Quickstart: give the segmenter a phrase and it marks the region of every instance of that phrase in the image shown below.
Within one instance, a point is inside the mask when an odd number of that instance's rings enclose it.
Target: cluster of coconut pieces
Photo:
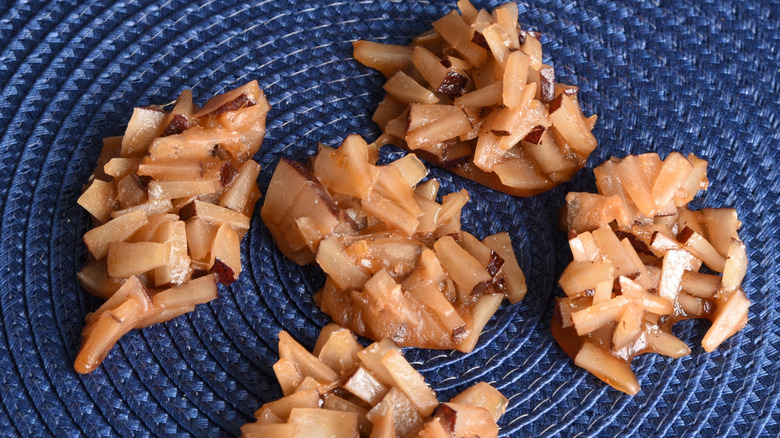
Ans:
[[[469,351],[473,349],[483,328],[505,297],[513,303],[522,299],[526,291],[525,278],[517,262],[508,233],[499,233],[480,240],[461,229],[461,210],[470,198],[466,189],[445,195],[437,202],[439,183],[434,178],[421,182],[427,175],[427,169],[417,157],[411,154],[385,165],[376,165],[378,151],[375,145],[369,146],[360,136],[350,135],[338,149],[322,145],[307,165],[283,159],[273,173],[260,214],[282,252],[300,265],[316,262],[328,276],[324,288],[314,297],[318,304],[337,323],[373,340],[389,338],[401,346]]]
[[[691,348],[672,334],[672,324],[687,318],[705,318],[713,322],[702,340],[703,349],[709,353],[746,325],[750,303],[741,287],[747,264],[746,248],[737,235],[741,224],[734,209],[710,208],[693,211],[686,207],[700,189],[707,189],[707,162],[692,155],[686,157],[673,151],[663,161],[654,153],[609,160],[594,170],[599,194],[569,192],[562,217],[569,232],[569,242],[574,259],[562,274],[559,283],[567,296],[557,300],[552,329],[555,338],[576,363],[617,389],[633,395],[641,389],[629,364],[633,358],[641,353],[652,352],[675,358],[688,355]],[[721,275],[700,271],[704,266]]]
[[[498,429],[496,423],[506,410],[507,400],[500,392],[487,383],[479,383],[467,389],[446,403],[439,403],[435,394],[422,377],[406,360],[397,346],[388,338],[364,348],[358,343],[353,332],[331,323],[323,329],[311,354],[285,331],[280,332],[278,348],[280,358],[273,367],[285,397],[262,405],[255,413],[256,422],[246,424],[241,428],[243,437],[267,438],[319,437],[338,438],[370,437],[375,438],[415,437],[422,438],[484,438],[497,437]]]
[[[543,62],[540,34],[520,29],[516,2],[497,6],[491,13],[477,9],[467,0],[459,0],[458,7],[433,23],[433,29],[415,38],[408,47],[365,41],[354,42],[354,58],[365,65],[379,70],[388,78],[384,88],[387,94],[372,117],[384,132],[378,143],[391,143],[405,148],[460,175],[497,190],[517,196],[527,196],[542,192],[570,179],[583,165],[598,143],[591,132],[597,116],[584,117],[577,99],[577,87],[555,83],[555,69]]]
[[[132,329],[146,327],[194,310],[195,306],[217,298],[217,282],[230,285],[241,272],[240,240],[248,230],[255,203],[261,196],[256,180],[261,167],[250,159],[259,149],[265,134],[265,118],[270,106],[255,80],[243,86],[212,98],[200,109],[194,104],[190,90],[182,92],[169,112],[164,106],[135,108],[124,135],[105,139],[101,156],[88,186],[77,202],[94,217],[95,226],[83,236],[91,258],[78,275],[84,289],[106,301],[98,310],[87,315],[80,350],[75,362],[76,371],[90,373],[99,365],[119,338]]]

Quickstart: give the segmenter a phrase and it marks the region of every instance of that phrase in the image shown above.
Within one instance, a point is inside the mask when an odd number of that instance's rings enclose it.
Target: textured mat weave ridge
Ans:
[[[465,210],[464,227],[480,236],[508,229],[530,284],[525,301],[499,309],[472,354],[407,349],[406,354],[444,399],[477,381],[490,381],[510,398],[510,407],[500,424],[503,436],[780,436],[780,301],[777,294],[780,268],[780,53],[779,2],[544,0],[518,2],[522,26],[542,32],[545,52],[562,81],[579,85],[585,111],[600,114],[594,133],[601,144],[572,182],[530,199],[509,198],[433,168],[446,193],[466,187],[473,196]],[[266,140],[257,158],[263,167],[259,182],[264,192],[279,157],[305,159],[320,141],[335,146],[350,132],[373,139],[380,133],[369,118],[382,96],[380,75],[351,60],[351,42],[360,38],[404,44],[455,5],[455,1],[200,1],[29,1],[0,4],[0,221],[0,436],[234,436],[259,405],[281,395],[270,368],[277,358],[276,333],[283,328],[310,348],[321,326],[329,322],[309,298],[324,280],[314,267],[298,267],[281,257],[257,213],[242,247],[247,267],[238,282],[222,291],[220,299],[182,318],[123,337],[102,367],[87,377],[72,371],[84,315],[100,303],[80,289],[75,275],[86,259],[81,237],[87,228],[88,216],[75,202],[96,161],[102,137],[121,134],[134,106],[172,101],[182,89],[192,88],[198,100],[256,78],[272,103]],[[643,392],[632,398],[620,395],[572,364],[554,342],[548,328],[557,279],[570,258],[564,235],[556,228],[557,212],[568,190],[595,190],[591,168],[611,156],[657,151],[663,156],[673,150],[694,153],[710,161],[710,190],[695,200],[695,206],[734,206],[744,224],[740,233],[749,249],[750,267],[744,286],[752,302],[748,327],[711,355],[698,347],[707,324],[683,322],[675,330],[692,347],[692,355],[675,361],[647,354],[634,361]],[[490,9],[499,1],[474,2]]]

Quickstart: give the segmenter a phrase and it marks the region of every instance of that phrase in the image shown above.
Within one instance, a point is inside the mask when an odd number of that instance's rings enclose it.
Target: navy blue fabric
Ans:
[[[778,436],[780,339],[778,169],[780,86],[780,6],[777,1],[678,1],[538,0],[519,3],[522,26],[542,32],[545,54],[562,81],[580,85],[583,108],[600,116],[594,132],[601,145],[572,182],[530,199],[511,198],[434,169],[446,192],[466,187],[473,197],[465,209],[464,227],[480,236],[508,229],[529,283],[529,295],[517,305],[503,304],[471,354],[408,349],[406,355],[444,399],[480,380],[490,381],[511,399],[501,424],[502,436]],[[350,132],[374,139],[379,133],[369,116],[382,96],[381,75],[351,60],[351,42],[361,38],[403,44],[456,4],[452,1],[163,1],[31,1],[0,2],[0,211],[0,436],[234,436],[259,405],[281,395],[270,368],[277,358],[276,335],[283,327],[309,348],[328,318],[317,310],[310,296],[324,281],[314,268],[299,268],[281,256],[257,213],[242,246],[246,269],[237,283],[222,290],[220,299],[176,320],[124,336],[98,371],[83,377],[72,371],[84,315],[100,304],[80,288],[75,275],[86,259],[81,239],[89,219],[75,202],[97,159],[102,137],[121,134],[134,106],[172,101],[182,89],[191,87],[199,100],[257,78],[272,102],[267,138],[257,158],[263,167],[259,183],[264,190],[281,155],[303,160],[321,141],[335,146]],[[710,355],[699,347],[707,323],[683,322],[675,331],[692,346],[692,355],[676,361],[649,354],[634,361],[643,392],[633,398],[620,394],[573,365],[551,338],[549,323],[557,279],[570,257],[564,235],[555,227],[558,210],[568,190],[595,190],[591,168],[612,155],[675,150],[694,153],[710,161],[711,189],[695,201],[696,206],[732,206],[738,209],[751,262],[744,286],[752,303],[748,327]],[[492,8],[496,0],[477,5]]]

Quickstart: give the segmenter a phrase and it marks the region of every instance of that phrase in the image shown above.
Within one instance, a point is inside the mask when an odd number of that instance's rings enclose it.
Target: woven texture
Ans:
[[[473,354],[408,349],[406,354],[444,400],[477,381],[489,380],[511,399],[500,425],[502,436],[780,436],[780,307],[777,292],[780,267],[779,148],[780,66],[780,5],[775,1],[589,1],[539,0],[518,3],[523,28],[542,31],[545,54],[561,81],[579,85],[585,112],[600,114],[594,133],[601,144],[574,181],[531,199],[510,198],[434,169],[446,193],[465,186],[473,197],[464,211],[464,228],[479,236],[508,229],[529,282],[529,295],[519,305],[504,304],[489,324]],[[265,143],[257,158],[263,166],[260,182],[263,192],[281,155],[301,160],[314,151],[318,140],[336,146],[345,135],[356,132],[372,140],[379,134],[369,115],[382,96],[380,75],[351,60],[351,42],[360,38],[404,44],[454,6],[455,2],[240,1],[29,1],[0,2],[0,211],[0,436],[232,436],[262,403],[282,395],[273,375],[278,330],[285,329],[309,348],[327,319],[310,299],[324,280],[313,267],[300,268],[282,258],[257,213],[242,247],[246,268],[239,281],[222,291],[220,299],[188,315],[123,337],[100,369],[87,376],[76,375],[72,367],[85,314],[100,304],[80,288],[75,275],[86,259],[81,237],[90,222],[76,200],[98,157],[102,137],[121,134],[134,106],[172,101],[182,89],[192,87],[199,100],[257,78],[272,103]],[[710,355],[699,347],[707,323],[683,322],[675,331],[692,346],[692,355],[676,361],[648,354],[633,362],[643,391],[633,398],[621,395],[573,364],[553,341],[548,327],[557,278],[570,258],[564,234],[556,229],[557,212],[569,190],[596,191],[591,169],[610,156],[657,151],[663,156],[673,150],[694,153],[710,161],[711,189],[695,201],[695,206],[734,206],[739,213],[751,263],[744,287],[752,303],[748,327]]]

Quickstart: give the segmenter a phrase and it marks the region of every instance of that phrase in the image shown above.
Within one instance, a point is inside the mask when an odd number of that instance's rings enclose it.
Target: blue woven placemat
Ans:
[[[544,50],[562,81],[580,85],[585,111],[600,114],[595,133],[601,144],[573,182],[531,199],[510,198],[434,169],[447,192],[466,186],[473,198],[465,210],[464,227],[480,235],[509,229],[530,285],[525,301],[499,309],[472,355],[408,349],[406,354],[444,399],[480,379],[490,381],[510,398],[510,407],[500,424],[503,436],[780,436],[780,390],[779,209],[780,5],[775,1],[587,1],[539,0],[518,3],[523,27],[543,32]],[[120,134],[134,106],[171,101],[182,89],[192,87],[200,100],[251,79],[258,79],[272,103],[266,140],[258,157],[264,168],[259,182],[264,190],[280,155],[301,159],[312,153],[318,140],[335,146],[346,134],[356,132],[372,140],[379,134],[369,117],[382,95],[380,75],[351,60],[351,42],[360,38],[399,43],[428,28],[430,22],[455,6],[455,1],[359,2],[329,1],[41,1],[0,2],[0,209],[2,213],[0,264],[0,436],[232,436],[261,404],[281,395],[270,368],[276,359],[276,334],[282,327],[311,348],[320,327],[328,322],[309,298],[323,280],[314,268],[299,268],[282,258],[257,214],[242,247],[247,266],[239,281],[222,293],[220,299],[182,318],[124,336],[101,368],[89,376],[77,376],[72,367],[85,314],[100,304],[79,288],[75,274],[86,259],[81,237],[89,222],[75,202],[96,161],[102,137]],[[673,150],[692,152],[709,160],[711,188],[695,205],[736,207],[744,224],[741,234],[749,249],[750,265],[744,286],[752,302],[748,327],[711,355],[699,347],[706,323],[685,322],[675,330],[693,347],[692,355],[676,361],[649,354],[634,361],[643,392],[633,398],[621,395],[574,365],[554,343],[548,327],[557,278],[570,257],[564,235],[555,227],[557,211],[567,190],[595,190],[591,168],[612,155]],[[493,8],[496,0],[476,4]]]

